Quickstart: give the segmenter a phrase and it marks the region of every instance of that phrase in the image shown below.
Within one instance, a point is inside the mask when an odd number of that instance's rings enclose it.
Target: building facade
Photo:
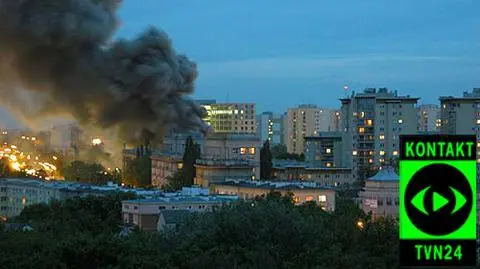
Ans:
[[[261,140],[263,142],[267,140],[273,145],[284,144],[284,115],[277,115],[270,112],[265,112],[257,116],[257,135]]]
[[[206,115],[205,122],[212,128],[214,132],[223,133],[241,133],[256,134],[256,105],[252,103],[213,103],[211,104],[204,104],[200,105],[206,110]]]
[[[183,167],[183,160],[181,155],[152,154],[150,158],[151,160],[151,184],[156,187],[161,187],[168,183],[168,178],[174,176],[177,171]]]
[[[324,188],[312,182],[286,182],[264,181],[234,180],[228,180],[228,181],[216,183],[212,185],[212,191],[221,195],[235,195],[242,199],[253,199],[256,197],[266,195],[271,192],[278,192],[284,195],[292,194],[294,200],[297,205],[307,202],[314,202],[320,206],[325,210],[331,211],[335,211],[335,193],[333,189],[328,188]]]
[[[399,154],[399,135],[410,134],[417,134],[417,111],[416,104],[419,98],[411,97],[409,95],[403,96],[399,96],[396,91],[390,91],[385,88],[376,89],[374,88],[369,88],[358,94],[352,93],[351,97],[340,99],[342,104],[341,112],[342,122],[342,132],[346,132],[345,149],[345,153],[352,155],[352,166],[354,169],[354,174],[357,178],[364,179],[368,177],[373,170],[373,167],[383,165],[392,158],[396,158]]]
[[[153,199],[146,199],[128,200],[122,201],[122,217],[125,225],[134,225],[145,231],[157,231],[158,224],[160,213],[167,210],[180,210],[192,212],[206,212],[210,211],[215,207],[230,203],[238,199],[234,196],[212,196],[207,194],[187,195],[182,192],[182,193],[166,195],[162,197],[158,197]]]
[[[426,104],[422,105],[418,105],[418,131],[421,132],[436,132],[440,131],[441,121],[440,112],[440,108],[438,105],[430,104]]]
[[[346,155],[344,144],[346,134],[343,132],[321,132],[316,136],[311,136],[305,137],[305,161],[309,168],[351,167],[351,157]]]
[[[301,105],[296,108],[289,108],[287,112],[286,119],[285,139],[284,139],[289,153],[301,154],[304,150],[304,137],[309,136],[314,136],[321,132],[334,131],[338,128],[338,124],[336,120],[340,113],[336,110],[324,108],[320,108],[315,105]]]
[[[374,218],[383,217],[389,217],[398,219],[399,209],[399,178],[392,167],[383,167],[376,175],[366,180],[364,189],[360,194],[360,204],[365,213],[371,213]]]
[[[262,146],[261,140],[254,135],[240,134],[226,134],[212,133],[207,136],[204,142],[201,158],[196,163],[196,173],[195,184],[206,187],[212,182],[224,181],[228,177],[240,178],[249,178],[253,180],[258,180],[260,176],[260,150]]]
[[[133,192],[144,195],[155,195],[157,191],[149,191],[138,189],[134,190],[130,189],[123,189],[115,185],[103,186],[97,186],[85,184],[74,184],[55,181],[46,181],[30,179],[23,179],[9,178],[7,179],[0,179],[0,220],[10,218],[19,215],[26,206],[42,203],[49,203],[53,200],[63,200],[75,197],[82,197],[90,195],[98,196],[99,195],[105,195],[109,193],[121,191],[126,192]]]

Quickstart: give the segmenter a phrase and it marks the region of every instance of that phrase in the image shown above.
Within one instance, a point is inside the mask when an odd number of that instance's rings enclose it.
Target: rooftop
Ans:
[[[368,180],[375,181],[397,181],[400,179],[399,178],[398,174],[394,171],[393,167],[385,166],[386,167],[382,167],[377,174],[372,177],[368,178]]]
[[[63,181],[49,181],[33,179],[9,178],[2,178],[0,181],[0,185],[12,185],[28,187],[45,188],[55,189],[69,191],[99,192],[128,192],[143,196],[155,196],[161,193],[159,190],[151,190],[132,188],[121,187],[115,184],[110,183],[106,185],[95,185],[80,183],[75,183]]]
[[[212,204],[231,202],[237,200],[238,198],[237,196],[227,195],[208,195],[188,196],[182,195],[172,196],[168,197],[164,195],[159,196],[154,198],[146,199],[137,199],[121,201],[124,203],[145,204],[150,204],[169,203],[173,204],[196,203],[214,203]]]
[[[212,185],[227,186],[235,186],[251,188],[266,189],[274,189],[278,190],[285,189],[289,190],[294,189],[315,189],[330,190],[334,189],[322,186],[316,182],[306,181],[262,181],[244,180],[228,179],[224,182],[215,183]]]

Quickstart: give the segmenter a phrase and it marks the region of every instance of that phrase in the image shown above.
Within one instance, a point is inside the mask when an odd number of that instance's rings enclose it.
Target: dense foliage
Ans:
[[[305,156],[302,152],[302,154],[288,153],[287,150],[287,146],[278,144],[273,146],[270,149],[273,160],[274,159],[294,160],[303,162],[304,160],[305,162]]]
[[[140,156],[127,161],[127,163],[124,174],[124,181],[127,185],[139,187],[145,187],[151,185],[151,160],[149,155],[143,155],[145,156]]]
[[[68,180],[85,183],[103,184],[110,181],[118,182],[121,177],[120,171],[115,170],[109,171],[101,165],[97,163],[89,163],[81,161],[73,161],[69,164],[63,168],[63,175],[67,181]]]
[[[398,244],[398,232],[396,226],[389,220],[370,221],[351,201],[339,199],[336,213],[328,213],[311,204],[298,207],[294,206],[291,199],[272,194],[267,197],[247,202],[240,202],[208,214],[194,215],[174,235],[132,233],[127,237],[117,237],[120,218],[119,197],[98,198],[78,199],[46,206],[33,206],[25,210],[19,219],[33,223],[48,223],[50,228],[43,231],[25,232],[0,232],[0,264],[5,268],[199,268],[226,268],[264,268],[373,269],[388,269],[397,268]]]

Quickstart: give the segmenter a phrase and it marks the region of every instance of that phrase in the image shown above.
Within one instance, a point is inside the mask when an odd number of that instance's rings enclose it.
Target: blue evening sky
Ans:
[[[132,38],[150,25],[161,28],[168,33],[178,51],[186,54],[198,63],[199,75],[194,98],[214,98],[220,101],[256,102],[260,111],[284,112],[286,108],[303,103],[311,103],[326,107],[339,107],[338,98],[345,96],[343,88],[345,84],[357,91],[367,87],[386,87],[397,90],[401,94],[408,94],[421,97],[420,103],[438,103],[438,95],[461,95],[463,91],[480,86],[480,1],[473,0],[296,0],[125,0],[119,14],[123,23],[116,37]],[[2,116],[2,125],[13,126],[15,121]]]
[[[438,95],[460,95],[463,91],[480,86],[480,0],[364,0],[206,0],[125,0],[121,12],[122,26],[118,35],[124,37],[132,37],[150,24],[163,29],[170,35],[177,50],[186,54],[198,63],[199,75],[195,97],[202,98],[214,98],[220,100],[257,102],[259,111],[271,110],[277,112],[301,103],[311,103],[327,107],[339,107],[338,98],[344,96],[344,84],[357,91],[367,87],[386,87],[398,90],[400,94],[408,94],[421,97],[421,103],[438,103]]]

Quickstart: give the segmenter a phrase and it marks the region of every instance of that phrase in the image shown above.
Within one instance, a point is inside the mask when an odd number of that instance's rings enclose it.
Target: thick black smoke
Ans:
[[[2,90],[2,98],[19,106],[28,106],[23,111],[25,117],[32,117],[33,112],[40,116],[70,113],[81,125],[91,125],[106,129],[116,129],[120,139],[125,142],[135,144],[143,143],[145,139],[159,138],[170,126],[184,131],[204,128],[201,109],[190,99],[185,97],[193,92],[197,74],[196,65],[185,56],[177,54],[172,47],[171,41],[165,33],[154,28],[150,28],[134,40],[110,41],[119,23],[115,14],[119,0],[0,0],[0,81],[3,85]],[[17,102],[26,92],[35,98],[34,102],[23,104]]]

